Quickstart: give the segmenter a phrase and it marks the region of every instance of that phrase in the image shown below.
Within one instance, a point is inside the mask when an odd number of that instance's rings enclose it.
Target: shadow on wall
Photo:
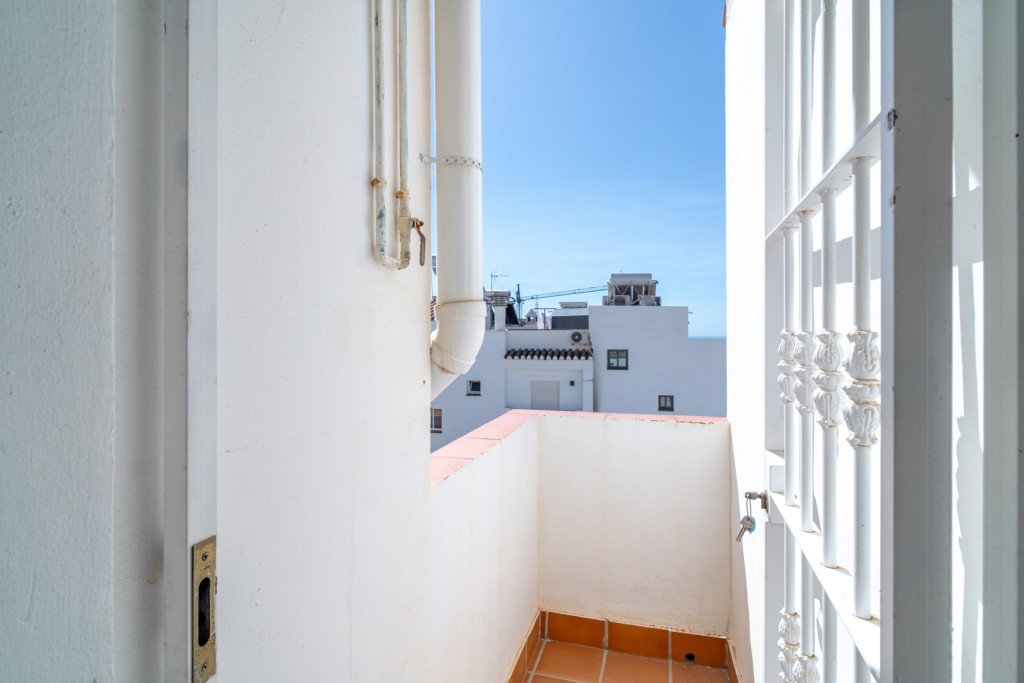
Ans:
[[[747,572],[744,547],[753,544],[752,552],[763,552],[763,539],[767,518],[757,512],[758,535],[747,534],[741,543],[732,543],[731,562],[729,640],[734,651],[730,654],[741,680],[754,681],[753,661],[754,643],[750,641],[752,634],[762,632],[763,626],[752,628],[751,616],[758,613],[757,607],[749,608],[750,596],[747,589]],[[745,513],[746,504],[736,466],[736,457],[730,434],[730,508],[736,521]],[[746,616],[745,620],[736,619],[741,614]]]

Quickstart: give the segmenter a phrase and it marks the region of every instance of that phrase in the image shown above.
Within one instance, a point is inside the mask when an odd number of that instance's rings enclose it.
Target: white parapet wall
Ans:
[[[727,635],[730,599],[729,574],[732,539],[729,512],[729,426],[724,420],[653,416],[550,414],[540,420],[538,482],[539,600],[543,609],[709,635]]]
[[[504,681],[538,608],[715,636],[727,636],[729,623],[731,520],[729,513],[729,426],[723,419],[513,410],[432,454],[432,485],[427,543],[429,558],[422,609],[427,645],[428,680]]]

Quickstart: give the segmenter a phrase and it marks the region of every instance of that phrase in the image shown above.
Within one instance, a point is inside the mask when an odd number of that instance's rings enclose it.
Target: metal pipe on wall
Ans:
[[[396,194],[399,204],[397,224],[399,236],[399,254],[397,258],[390,255],[385,191],[387,186],[384,170],[385,166],[385,136],[383,115],[385,104],[382,14],[381,0],[374,0],[372,10],[373,74],[374,160],[371,183],[374,208],[374,237],[375,255],[379,263],[386,267],[401,270],[409,266],[411,231],[418,220],[410,216],[408,177],[408,78],[407,72],[408,38],[408,0],[399,0],[398,73],[397,83],[399,94],[398,122],[400,145],[399,165],[400,169],[399,189]]]

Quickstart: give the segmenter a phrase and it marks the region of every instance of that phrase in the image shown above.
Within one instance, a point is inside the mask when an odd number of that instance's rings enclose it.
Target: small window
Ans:
[[[467,389],[466,396],[481,396],[481,381],[477,380],[467,380]]]
[[[628,350],[623,350],[609,349],[607,352],[607,369],[612,370],[628,370]]]
[[[430,408],[430,431],[433,433],[442,433],[442,408]]]
[[[659,395],[658,400],[658,410],[670,412],[674,411],[674,395]]]

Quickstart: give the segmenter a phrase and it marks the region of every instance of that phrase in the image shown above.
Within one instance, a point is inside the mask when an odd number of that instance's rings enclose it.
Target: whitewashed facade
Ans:
[[[728,422],[572,413],[534,416],[511,428],[496,421],[432,459],[423,417],[431,401],[429,273],[414,262],[403,271],[380,267],[374,247],[372,2],[17,0],[0,4],[0,150],[0,626],[0,681],[192,681],[192,545],[217,535],[217,681],[503,681],[538,607],[727,635],[743,683],[785,678],[798,680],[1015,681],[1022,677],[1021,253],[1022,3],[989,0],[731,0],[726,13],[728,332]],[[409,1],[409,147],[448,155],[452,171],[479,171],[461,150],[430,150],[430,2]],[[853,330],[878,333],[879,368],[807,353],[809,337],[837,333],[847,352]],[[472,0],[435,0],[441,28],[471,41],[480,6]],[[767,491],[769,509],[754,533],[732,542],[748,493]],[[429,217],[429,166],[410,168],[411,211]],[[826,432],[834,426],[838,488],[826,491]],[[826,567],[826,521],[835,502],[837,570]],[[382,2],[387,55],[395,55],[395,7]],[[383,116],[391,151],[400,145],[391,106]],[[430,477],[442,457],[460,463],[442,482]],[[840,377],[839,411],[829,410],[830,373]],[[389,57],[385,85],[394,94],[397,67]],[[461,61],[471,81],[480,60]]]
[[[431,425],[431,450],[436,450],[510,409],[530,409],[708,416],[725,416],[725,338],[689,338],[689,312],[687,307],[662,306],[623,306],[607,305],[575,309],[588,316],[588,330],[537,329],[526,326],[486,331],[483,346],[472,369],[433,401],[430,408],[442,411],[441,426]],[[567,352],[586,351],[588,359],[556,358],[543,351]],[[516,351],[538,350],[542,353],[511,357]],[[581,335],[582,342],[573,342],[574,331]],[[610,350],[621,360],[609,361]],[[612,367],[625,362],[626,368]]]

